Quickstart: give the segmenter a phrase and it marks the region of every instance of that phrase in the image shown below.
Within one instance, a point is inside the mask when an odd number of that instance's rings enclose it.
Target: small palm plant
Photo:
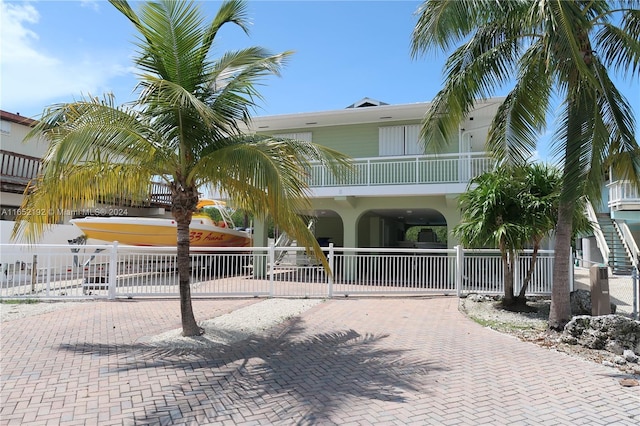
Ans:
[[[560,200],[561,176],[559,169],[540,163],[527,164],[520,166],[502,165],[473,179],[470,183],[469,189],[459,197],[462,217],[461,223],[454,228],[454,233],[460,240],[463,245],[474,248],[491,247],[500,249],[504,270],[504,305],[513,309],[526,308],[526,292],[533,275],[540,248],[544,238],[550,237],[555,228]],[[514,274],[517,255],[527,247],[532,247],[532,256],[518,295],[514,294]],[[589,231],[590,225],[585,215],[586,198],[577,201],[581,204],[575,211],[575,233]]]

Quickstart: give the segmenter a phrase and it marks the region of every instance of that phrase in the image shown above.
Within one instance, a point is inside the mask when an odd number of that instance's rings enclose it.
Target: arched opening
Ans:
[[[332,210],[316,210],[313,225],[313,232],[321,247],[326,247],[332,243],[335,247],[340,247],[344,246],[344,228],[342,219],[338,213]]]
[[[438,210],[427,208],[407,208],[403,209],[377,209],[368,211],[359,218],[358,225],[358,247],[389,247],[412,248],[446,248],[448,243],[448,231],[446,219]]]

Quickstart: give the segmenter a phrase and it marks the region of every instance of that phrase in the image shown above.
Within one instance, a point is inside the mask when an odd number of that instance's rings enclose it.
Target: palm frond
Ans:
[[[125,163],[111,164],[100,161],[92,161],[74,165],[65,164],[45,167],[45,172],[27,187],[24,199],[12,233],[12,238],[24,239],[29,242],[35,242],[49,226],[62,222],[73,211],[90,211],[100,203],[141,202],[149,198],[151,174],[145,168],[137,164]]]
[[[640,72],[640,10],[630,11],[624,15],[622,27],[607,23],[594,35],[594,40],[597,46],[598,57],[606,67],[624,71],[628,70],[632,78],[637,77]]]
[[[550,107],[551,92],[553,83],[546,69],[545,54],[542,44],[537,42],[530,46],[520,62],[522,64],[516,85],[499,108],[490,129],[487,145],[490,151],[499,159],[505,159],[513,164],[521,164],[528,161],[537,145],[538,136],[545,126],[546,115]],[[537,96],[531,96],[533,92]]]

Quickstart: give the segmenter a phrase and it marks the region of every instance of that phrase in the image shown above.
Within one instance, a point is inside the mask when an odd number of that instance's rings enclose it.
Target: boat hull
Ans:
[[[110,242],[117,241],[122,244],[138,246],[156,246],[169,247],[177,245],[177,226],[175,221],[170,219],[144,218],[125,218],[121,217],[99,218],[71,219],[71,223],[81,229],[87,238]],[[247,247],[252,245],[251,235],[247,232],[216,226],[206,219],[194,218],[190,225],[190,247]]]

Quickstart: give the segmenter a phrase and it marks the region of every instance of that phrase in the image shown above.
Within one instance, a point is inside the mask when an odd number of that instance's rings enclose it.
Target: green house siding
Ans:
[[[375,157],[379,156],[379,128],[386,126],[419,125],[419,121],[403,121],[399,122],[388,122],[383,126],[378,123],[346,125],[323,127],[301,128],[296,128],[264,133],[269,135],[280,134],[311,132],[313,142],[336,150],[353,158],[362,158]],[[441,152],[442,154],[458,152],[459,148],[457,137]],[[432,147],[426,152],[431,154],[435,153]]]
[[[460,124],[459,131],[446,143],[435,143],[423,153],[417,140],[422,120],[429,107],[428,103],[376,106],[255,118],[253,131],[274,135],[296,134],[317,144],[339,151],[353,159],[353,170],[344,181],[339,181],[318,164],[312,165],[309,175],[312,209],[303,213],[317,218],[314,231],[317,237],[343,247],[407,247],[412,242],[406,239],[406,232],[409,226],[436,226],[450,230],[461,220],[456,198],[464,191],[469,180],[492,167],[494,160],[485,154],[485,143],[489,126],[501,99],[482,101]],[[450,234],[446,241],[450,248],[458,243]],[[419,241],[425,244],[435,243],[431,241]],[[439,152],[435,152],[434,146],[439,146]]]

